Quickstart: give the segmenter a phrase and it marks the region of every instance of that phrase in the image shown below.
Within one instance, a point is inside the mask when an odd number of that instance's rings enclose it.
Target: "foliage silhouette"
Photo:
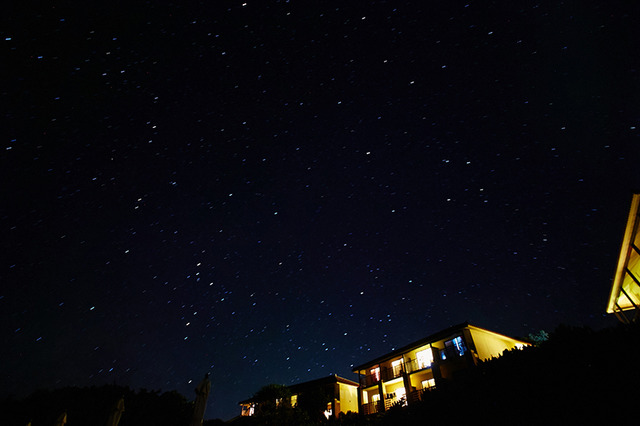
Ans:
[[[635,384],[640,380],[640,370],[637,365],[640,348],[640,324],[630,324],[595,331],[587,328],[561,325],[536,347],[507,351],[497,358],[481,363],[475,368],[439,384],[437,389],[424,393],[422,401],[370,416],[352,413],[330,420],[311,417],[300,407],[292,407],[288,403],[275,404],[276,399],[289,400],[291,391],[280,385],[269,385],[258,391],[254,397],[265,403],[253,417],[237,418],[232,425],[342,425],[367,426],[432,423],[491,425],[538,425],[611,423],[613,413],[635,407],[636,401],[635,393],[629,391],[628,383]],[[59,414],[66,410],[68,415],[68,425],[104,425],[115,402],[121,397],[125,397],[125,411],[119,426],[187,426],[193,406],[179,393],[142,390],[136,392],[126,387],[112,385],[88,388],[66,388],[55,390],[39,390],[21,400],[8,398],[0,402],[4,426],[23,426],[31,421],[33,426],[52,425]],[[323,404],[323,396],[308,406]],[[222,424],[218,419],[205,424]]]
[[[100,426],[105,424],[114,405],[123,396],[125,401],[125,408],[119,426],[147,425],[152,426],[174,426],[187,425],[192,411],[192,404],[176,391],[166,392],[142,390],[136,392],[127,387],[112,385],[86,388],[71,387],[54,390],[39,390],[21,400],[6,399],[0,403],[0,408],[3,413],[3,425],[15,425],[23,426],[31,421],[33,426],[54,424],[56,418],[66,410],[68,417],[67,426],[82,425],[93,425]]]

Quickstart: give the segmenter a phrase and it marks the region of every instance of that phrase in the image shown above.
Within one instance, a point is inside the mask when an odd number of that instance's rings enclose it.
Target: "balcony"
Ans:
[[[362,405],[363,414],[367,415],[371,414],[375,414],[375,413],[384,411],[384,405],[382,401],[374,401],[376,402],[372,402],[365,404]]]
[[[403,369],[403,364],[399,364],[399,365],[391,367],[383,368],[381,370],[381,376],[383,381],[389,381],[395,379],[399,377],[402,377]]]
[[[368,375],[364,376],[360,376],[360,383],[361,387],[366,388],[367,388],[376,384],[379,382],[379,378],[377,376],[373,375]]]
[[[385,398],[385,402],[384,407],[385,405],[385,410],[389,410],[391,408],[396,405],[403,406],[407,406],[407,397],[403,396],[399,398],[392,397],[394,398]]]
[[[432,364],[416,359],[409,359],[405,364],[405,366],[407,373],[411,373],[422,370],[426,369],[431,368]]]
[[[369,374],[371,375],[361,376],[360,381],[361,386],[365,388],[372,386],[376,384],[381,380],[385,382],[401,377],[403,372],[404,366],[401,364],[396,366],[390,367],[381,367],[379,375]]]

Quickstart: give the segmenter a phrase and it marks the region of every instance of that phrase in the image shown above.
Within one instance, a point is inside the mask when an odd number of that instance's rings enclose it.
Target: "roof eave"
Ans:
[[[460,324],[452,326],[419,340],[392,351],[360,365],[352,367],[352,371],[355,373],[362,369],[372,365],[378,364],[400,354],[408,351],[414,348],[440,340],[457,331],[470,326],[469,322],[465,322]]]
[[[615,313],[615,306],[618,300],[625,274],[625,270],[629,254],[629,249],[638,218],[638,212],[640,204],[640,194],[633,194],[631,206],[623,238],[619,255],[615,274],[607,306],[606,313]]]

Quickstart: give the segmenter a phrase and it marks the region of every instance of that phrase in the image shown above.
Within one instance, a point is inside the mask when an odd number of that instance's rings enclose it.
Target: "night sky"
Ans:
[[[240,413],[237,403],[268,383],[292,384],[334,374],[355,380],[351,367],[464,320],[517,338],[565,324],[598,328],[616,323],[604,312],[633,191],[640,189],[640,6],[632,1],[267,1],[212,1],[191,2],[150,1],[143,5],[74,7],[73,2],[39,9],[25,5],[6,7],[0,19],[2,115],[0,157],[0,390],[21,397],[39,388],[117,384],[146,389],[177,390],[190,399],[204,373],[211,372],[212,390],[206,417],[227,419]]]

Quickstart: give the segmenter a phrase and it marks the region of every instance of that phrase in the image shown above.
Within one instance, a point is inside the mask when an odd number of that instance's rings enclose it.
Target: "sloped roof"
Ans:
[[[445,338],[470,326],[469,322],[465,322],[460,324],[452,326],[414,342],[392,351],[360,365],[352,368],[353,373],[357,371],[373,364],[377,364],[421,346],[444,339]]]
[[[468,322],[465,322],[460,324],[452,326],[433,334],[385,354],[358,366],[353,366],[352,371],[354,372],[382,362],[386,361],[422,346],[439,341],[458,333],[467,328],[471,328],[484,331],[492,334],[501,336],[513,340],[518,340],[484,328],[473,325]],[[521,341],[523,343],[528,345],[529,343]]]
[[[288,386],[292,393],[296,394],[295,393],[305,389],[332,383],[341,383],[358,387],[359,385],[358,383],[341,377],[336,375],[328,376],[313,380]]]
[[[298,383],[291,385],[286,386],[291,392],[292,394],[296,394],[305,390],[310,389],[321,386],[334,383],[341,383],[352,386],[357,387],[360,385],[358,383],[336,375],[328,375],[330,376],[323,377],[306,382]],[[245,404],[249,404],[256,401],[252,398],[250,398],[239,402],[240,405]]]

